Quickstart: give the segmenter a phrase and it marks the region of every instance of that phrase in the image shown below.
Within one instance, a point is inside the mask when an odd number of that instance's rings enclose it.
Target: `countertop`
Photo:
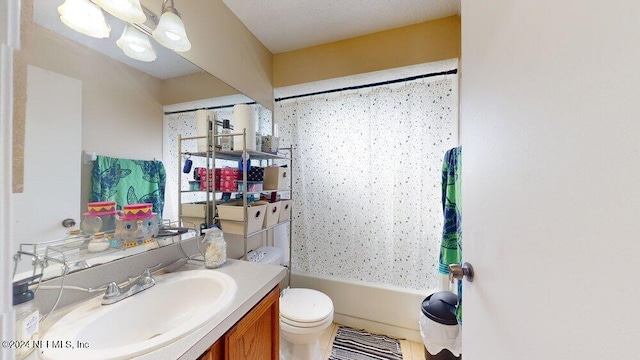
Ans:
[[[177,341],[167,346],[135,358],[142,360],[172,359],[189,360],[196,359],[235,324],[281,281],[286,276],[286,268],[279,266],[236,260],[228,260],[224,265],[217,269],[209,271],[219,271],[230,276],[236,281],[238,290],[230,305],[203,326]],[[53,312],[47,323],[51,324],[73,309],[75,305],[71,305]],[[204,269],[202,262],[190,260],[180,271]],[[26,359],[38,359],[35,351]],[[46,333],[47,324],[44,324],[42,333]]]

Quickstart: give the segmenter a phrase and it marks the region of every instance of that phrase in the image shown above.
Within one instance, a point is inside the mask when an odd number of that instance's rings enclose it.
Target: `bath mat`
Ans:
[[[402,360],[403,358],[400,344],[398,340],[382,335],[372,334],[363,330],[359,330],[343,326],[339,326],[337,334],[333,343],[332,352],[328,360]]]

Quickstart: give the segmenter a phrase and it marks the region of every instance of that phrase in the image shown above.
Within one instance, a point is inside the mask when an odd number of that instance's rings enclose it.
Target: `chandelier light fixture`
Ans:
[[[175,8],[173,0],[163,0],[160,18],[141,5],[139,0],[66,0],[63,4],[58,7],[61,21],[71,28],[83,34],[97,38],[108,38],[111,30],[107,24],[102,10],[128,23],[121,36],[116,42],[126,55],[137,60],[148,62],[154,61],[158,56],[150,41],[149,36],[153,36],[156,41],[162,45],[177,52],[185,52],[191,50],[191,44],[187,36],[185,28],[179,13]]]

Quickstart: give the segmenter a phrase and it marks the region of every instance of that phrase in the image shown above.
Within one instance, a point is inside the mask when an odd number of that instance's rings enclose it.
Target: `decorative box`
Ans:
[[[238,190],[238,180],[225,179],[221,179],[220,182],[220,186],[217,191],[226,192],[237,192]]]
[[[241,180],[242,178],[242,171],[236,168],[227,167],[221,169],[221,180]]]
[[[246,191],[243,181],[238,180],[240,181],[237,181],[238,187],[238,191],[243,192],[243,191],[252,192],[258,192],[263,190],[263,183],[260,181],[247,181],[247,184]]]
[[[207,176],[207,168],[197,168],[199,173],[198,175],[200,183],[200,190],[204,191],[209,190],[213,191],[214,189],[218,189],[220,186],[221,173],[221,169],[216,168],[215,171],[209,170],[208,172],[209,176]],[[214,187],[211,187],[213,183]],[[215,174],[212,176],[211,174]]]
[[[267,135],[262,137],[262,141],[261,148],[262,152],[275,154],[278,152],[279,146],[279,137],[275,137],[270,135]]]
[[[264,179],[264,168],[260,167],[254,167],[252,166],[249,170],[247,176],[247,181],[251,181],[262,182]]]

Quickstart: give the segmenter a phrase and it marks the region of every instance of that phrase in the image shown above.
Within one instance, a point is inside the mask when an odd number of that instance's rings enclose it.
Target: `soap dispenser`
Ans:
[[[21,343],[29,343],[30,346],[20,346],[16,348],[15,358],[19,360],[25,359],[34,349],[33,342],[39,340],[39,330],[40,314],[34,302],[34,292],[29,289],[29,285],[42,276],[42,273],[34,276],[17,281],[13,283],[13,304],[15,312],[16,326],[16,333],[15,340]]]

